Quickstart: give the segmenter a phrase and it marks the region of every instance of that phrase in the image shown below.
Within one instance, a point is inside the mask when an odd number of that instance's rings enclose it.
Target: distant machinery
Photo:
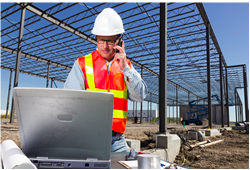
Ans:
[[[208,115],[208,108],[204,106],[200,105],[197,105],[197,102],[204,99],[207,99],[208,97],[204,98],[198,100],[194,100],[189,102],[189,107],[197,110],[189,112],[186,113],[188,114],[192,114],[191,118],[186,120],[183,120],[182,123],[182,125],[185,121],[185,125],[189,125],[191,123],[195,123],[197,125],[202,125],[203,123],[201,119],[200,118],[204,116]],[[221,102],[218,96],[219,95],[212,95],[211,98],[215,98],[218,102],[220,106],[221,104]],[[206,112],[203,114],[197,115],[197,112]]]

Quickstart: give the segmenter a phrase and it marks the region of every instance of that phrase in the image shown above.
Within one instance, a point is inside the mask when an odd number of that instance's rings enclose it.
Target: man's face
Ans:
[[[99,52],[103,58],[109,61],[111,61],[115,52],[114,48],[113,48],[116,44],[117,35],[113,36],[98,36],[100,35],[96,36],[97,40],[97,47]],[[104,41],[104,40],[108,40],[109,41]]]

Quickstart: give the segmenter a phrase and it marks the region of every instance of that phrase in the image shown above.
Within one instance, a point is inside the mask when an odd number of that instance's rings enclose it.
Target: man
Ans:
[[[142,102],[146,96],[147,92],[147,87],[145,83],[141,78],[140,74],[134,69],[130,61],[126,59],[126,55],[123,40],[122,43],[122,47],[117,45],[121,37],[121,34],[125,32],[123,28],[123,23],[119,15],[111,8],[105,8],[97,17],[92,30],[92,34],[96,35],[97,43],[97,49],[92,53],[82,57],[80,57],[76,60],[70,73],[65,83],[64,88],[73,89],[77,89],[97,91],[112,92],[114,95],[113,122],[112,127],[112,137],[111,152],[121,152],[128,151],[124,135],[127,119],[127,99],[134,101]]]

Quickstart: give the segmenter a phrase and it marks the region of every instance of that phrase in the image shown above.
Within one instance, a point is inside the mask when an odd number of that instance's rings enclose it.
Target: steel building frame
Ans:
[[[18,85],[18,74],[19,72],[48,79],[45,86],[49,87],[49,79],[56,81],[65,82],[74,62],[78,57],[91,53],[96,47],[96,39],[91,33],[95,17],[106,7],[114,8],[119,14],[123,20],[125,31],[124,38],[127,57],[132,63],[135,69],[141,74],[147,85],[149,94],[145,100],[150,102],[159,103],[160,117],[164,119],[160,119],[160,131],[164,132],[166,129],[165,117],[167,112],[166,102],[168,106],[183,105],[187,105],[189,101],[208,97],[208,100],[203,100],[210,108],[209,113],[210,127],[212,127],[211,116],[211,105],[218,103],[214,101],[209,96],[217,94],[220,98],[222,104],[222,118],[224,114],[229,115],[229,106],[236,105],[235,88],[240,87],[247,89],[245,70],[238,69],[238,67],[231,67],[227,65],[207,15],[204,7],[202,3],[111,3],[86,3],[81,2],[77,3],[4,3],[4,9],[1,9],[1,68],[12,71],[10,77],[15,70],[15,78],[14,87]],[[247,93],[245,93],[245,102],[247,102]],[[223,106],[226,102],[226,110]],[[248,114],[248,108],[244,109]],[[8,107],[9,102],[7,102],[7,111]],[[244,78],[244,82],[240,81]],[[229,119],[227,123],[229,127]]]

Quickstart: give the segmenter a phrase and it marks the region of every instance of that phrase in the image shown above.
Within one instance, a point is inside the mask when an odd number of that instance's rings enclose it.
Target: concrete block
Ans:
[[[205,136],[217,136],[222,134],[216,129],[211,129],[209,130],[205,130]]]
[[[232,127],[223,127],[219,129],[218,129],[221,134],[224,130],[231,131],[232,129]]]
[[[165,133],[157,133],[153,134],[153,141],[156,141],[156,137],[160,135],[165,135]]]
[[[205,130],[201,130],[200,132],[204,135],[205,135]]]
[[[174,134],[168,134],[164,135],[158,135],[156,138],[156,149],[160,150],[157,152],[162,152],[164,151],[158,149],[164,149],[166,156],[164,160],[166,160],[172,162],[173,162],[177,154],[178,155],[179,153],[181,144],[181,140],[178,135]]]
[[[140,152],[140,140],[130,139],[125,139],[126,142],[129,147],[134,149],[136,153],[137,152]]]
[[[205,135],[205,131],[198,131],[198,140],[201,141],[205,141],[206,140]]]
[[[189,131],[188,133],[190,141],[191,140],[198,140],[198,135],[197,131]]]
[[[225,127],[223,128],[229,131],[233,130],[232,129],[232,127]]]
[[[176,156],[177,156],[179,152],[178,153],[169,151],[169,149],[157,148],[153,148],[155,149],[144,150],[144,152],[147,152],[151,154],[160,156],[160,159],[165,161],[172,162],[174,161]]]

